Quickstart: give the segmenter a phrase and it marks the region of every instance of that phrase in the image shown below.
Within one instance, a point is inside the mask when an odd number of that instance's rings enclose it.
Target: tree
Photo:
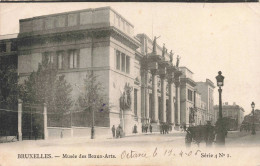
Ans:
[[[18,74],[17,74],[15,65],[10,65],[7,63],[1,63],[0,68],[0,131],[1,131],[0,135],[16,135],[17,131],[17,112],[18,98],[18,94],[21,88],[21,87],[18,83]],[[0,61],[2,60],[1,58]]]
[[[55,108],[54,103],[55,85],[57,78],[57,70],[53,68],[51,64],[50,64],[46,61],[42,62],[44,63],[38,65],[38,70],[35,72],[33,71],[25,82],[23,86],[23,91],[21,94],[21,98],[22,98],[24,102],[36,104],[41,104],[46,103],[48,106],[48,108],[54,110]]]
[[[49,64],[47,59],[41,64],[39,64],[37,72],[32,72],[27,80],[25,81],[21,95],[22,100],[26,103],[35,104],[41,104],[46,103],[47,105],[48,113],[50,114],[50,118],[54,124],[56,125],[62,126],[62,121],[63,115],[70,111],[73,104],[73,102],[70,95],[72,90],[71,86],[65,79],[65,75],[58,75],[58,71],[53,66],[50,62]]]
[[[72,91],[72,88],[70,84],[65,80],[65,76],[63,75],[62,74],[56,82],[55,85],[55,90],[56,88],[54,103],[55,101],[55,113],[58,114],[59,121],[61,122],[61,126],[63,126],[62,122],[63,116],[64,114],[68,114],[69,113],[71,108],[73,104],[73,100],[71,99],[70,95]]]
[[[10,66],[6,65],[4,66],[2,66],[0,70],[0,88],[1,86],[0,93],[0,108],[2,108],[15,109],[17,105],[18,99],[17,101],[19,90],[20,92],[21,87],[22,86],[18,85],[18,77],[15,66],[13,65]]]
[[[84,81],[84,90],[80,95],[78,99],[78,101],[80,108],[89,113],[92,113],[92,120],[94,115],[94,114],[98,115],[102,114],[104,115],[108,112],[111,107],[111,105],[109,105],[108,98],[104,93],[104,88],[100,82],[98,81],[97,80],[97,76],[90,73],[88,73]],[[92,125],[94,125],[94,121],[92,121]]]

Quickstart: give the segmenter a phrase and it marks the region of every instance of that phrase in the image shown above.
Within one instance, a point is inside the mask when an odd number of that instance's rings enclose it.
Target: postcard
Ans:
[[[112,3],[84,2],[50,2],[48,3],[0,3],[0,80],[1,84],[0,97],[0,166],[10,166],[83,165],[173,165],[180,166],[185,165],[198,166],[205,165],[228,166],[232,165],[255,166],[260,165],[260,112],[259,69],[260,55],[260,3],[185,3],[153,2],[149,3],[129,2]]]

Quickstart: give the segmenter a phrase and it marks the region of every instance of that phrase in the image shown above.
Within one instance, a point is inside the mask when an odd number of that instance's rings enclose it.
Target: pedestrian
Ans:
[[[62,140],[63,136],[63,128],[61,131],[60,137]]]
[[[192,135],[189,127],[187,131],[186,130],[187,133],[185,137],[185,143],[186,147],[190,147],[191,145],[192,139]]]
[[[165,134],[165,124],[162,124],[162,133]]]
[[[184,124],[183,127],[184,131],[186,131],[186,124]]]
[[[113,138],[115,138],[115,126],[113,124],[112,131]]]
[[[135,124],[134,126],[133,133],[136,134],[137,132],[137,125]]]
[[[205,135],[206,139],[205,137],[206,141],[206,145],[207,147],[211,147],[213,142],[215,139],[214,127],[212,126],[210,122],[209,121],[206,125],[206,131]]]
[[[119,138],[120,136],[120,126],[119,124],[116,130],[116,138]]]
[[[38,128],[39,127],[35,126],[33,132],[34,130],[34,135],[36,141],[38,137]]]
[[[121,139],[123,136],[123,130],[121,126],[119,124],[119,135]]]
[[[166,134],[170,133],[169,132],[169,126],[170,125],[166,124]]]
[[[152,127],[151,123],[149,127],[150,129],[150,133],[152,133]]]
[[[92,126],[91,131],[91,139],[94,139],[95,137],[95,133],[94,126]]]

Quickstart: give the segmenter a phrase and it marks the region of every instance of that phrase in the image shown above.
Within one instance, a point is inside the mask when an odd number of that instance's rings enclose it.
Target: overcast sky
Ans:
[[[180,66],[185,66],[195,73],[193,77],[194,81],[205,81],[207,77],[216,84],[216,75],[220,69],[225,77],[225,84],[223,88],[223,102],[235,103],[245,108],[245,115],[251,111],[251,101],[255,102],[256,108],[260,108],[260,11],[260,7],[259,3],[212,4],[194,3],[196,4],[180,3],[18,3],[14,4],[8,3],[5,4],[0,4],[0,35],[18,33],[19,31],[19,19],[68,11],[99,7],[110,6],[117,11],[135,26],[135,34],[141,33],[145,33],[149,36],[161,36],[158,40],[159,44],[165,43],[168,50],[172,49],[175,54],[175,59],[177,54],[181,56]],[[215,104],[218,104],[218,91],[215,87],[214,98]]]

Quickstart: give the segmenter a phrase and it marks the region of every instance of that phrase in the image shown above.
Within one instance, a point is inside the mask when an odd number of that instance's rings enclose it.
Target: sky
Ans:
[[[104,3],[71,3],[0,3],[0,35],[19,33],[19,19],[70,11],[99,7],[110,6],[118,12],[135,26],[135,34],[141,33],[145,33],[151,38],[154,36],[161,36],[158,40],[159,44],[165,43],[167,49],[174,52],[174,59],[177,55],[181,55],[180,66],[186,66],[194,73],[193,78],[194,81],[205,81],[207,77],[216,84],[215,78],[220,70],[225,78],[222,96],[222,101],[231,104],[234,102],[244,108],[246,114],[251,112],[251,104],[253,100],[256,104],[256,108],[260,109],[260,12],[260,3],[218,3],[214,4],[200,3]],[[214,104],[218,104],[218,91],[216,86],[214,93]]]

